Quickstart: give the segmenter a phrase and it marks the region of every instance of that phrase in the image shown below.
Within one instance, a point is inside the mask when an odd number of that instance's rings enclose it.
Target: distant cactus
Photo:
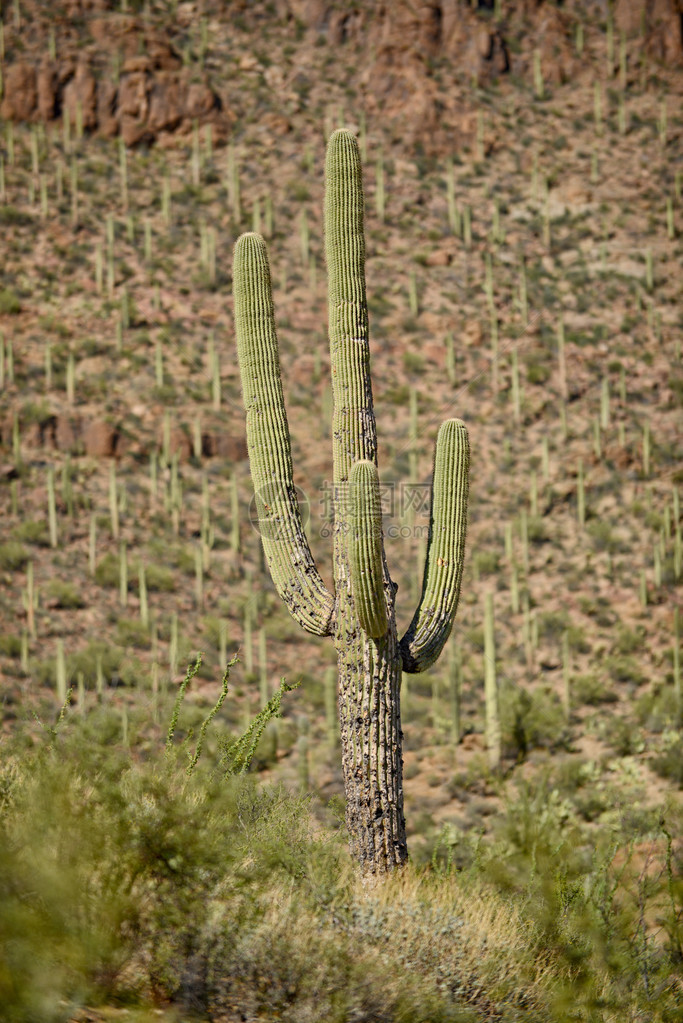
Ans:
[[[380,874],[405,862],[407,854],[403,799],[400,699],[401,672],[420,672],[434,664],[451,632],[459,597],[465,546],[469,461],[468,431],[459,419],[442,424],[436,442],[429,540],[420,602],[405,636],[398,642],[394,606],[396,587],[389,577],[382,538],[375,420],[370,379],[361,167],[357,141],[348,131],[338,130],[329,139],[326,166],[325,224],[329,293],[329,329],[333,391],[333,544],[335,595],[328,591],[315,565],[301,521],[293,479],[289,434],[281,382],[268,259],[264,240],[254,232],[242,235],[235,245],[233,282],[237,344],[246,416],[249,457],[264,553],[276,588],[295,619],[310,633],[334,636],[338,657],[338,699],[347,820],[351,849],[364,874]]]

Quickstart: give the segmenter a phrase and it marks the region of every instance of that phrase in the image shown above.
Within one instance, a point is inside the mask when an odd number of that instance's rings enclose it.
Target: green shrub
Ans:
[[[341,832],[318,835],[308,798],[256,783],[253,775],[224,775],[202,759],[190,775],[186,770],[194,742],[169,743],[167,756],[145,761],[133,760],[123,747],[120,712],[101,706],[81,719],[72,711],[32,749],[4,746],[0,764],[0,922],[5,970],[0,972],[0,998],[6,1023],[67,1023],[85,1006],[149,1007],[151,993],[173,1020],[232,1018],[234,1005],[251,1018],[296,1023],[302,1019],[455,1023],[497,1018],[524,1023],[560,1023],[593,1018],[595,1005],[608,1003],[613,1018],[638,1018],[637,1006],[649,1005],[657,1019],[676,1019],[675,906],[671,906],[666,873],[638,892],[613,857],[621,835],[583,832],[570,803],[544,778],[507,793],[505,809],[490,840],[447,824],[428,844],[432,864],[420,870],[413,865],[375,890],[365,892],[352,876]],[[638,923],[655,905],[669,939],[643,946]]]
[[[605,721],[605,735],[608,742],[617,755],[621,757],[630,756],[642,752],[644,748],[644,743],[640,731],[634,726],[633,722],[620,717],[612,716]]]
[[[556,763],[553,777],[554,783],[560,792],[565,795],[574,795],[589,779],[590,769],[585,758],[575,755],[560,760]]]
[[[607,520],[595,518],[587,522],[586,526],[586,530],[593,540],[596,550],[607,551],[611,553],[615,553],[623,550],[624,546],[621,540],[614,535],[611,524]]]
[[[649,731],[660,733],[666,729],[672,727],[676,724],[677,706],[675,691],[672,685],[658,685],[639,697],[635,704],[635,715],[640,724]]]
[[[568,641],[570,650],[580,653],[588,653],[591,649],[591,645],[585,636],[584,630],[579,626],[573,625],[569,625],[567,630],[568,634]]]
[[[119,586],[120,580],[120,563],[119,556],[110,552],[105,555],[97,564],[95,570],[95,580],[100,586],[107,587],[115,587]]]
[[[567,628],[569,616],[565,610],[558,612],[541,612],[537,619],[538,623],[538,632],[539,636],[556,641],[560,639],[562,635]]]
[[[621,655],[610,656],[606,661],[606,666],[609,672],[611,678],[618,682],[625,683],[631,683],[632,685],[639,686],[645,683],[647,679],[636,660],[633,657]]]
[[[0,569],[8,571],[18,571],[23,569],[26,565],[29,559],[28,553],[21,543],[14,541],[10,541],[0,545]]]
[[[407,406],[410,399],[410,387],[406,384],[401,384],[387,389],[381,396],[381,400],[387,403],[394,404],[398,406]]]
[[[528,521],[528,538],[531,543],[540,544],[547,542],[549,539],[548,527],[544,519],[540,517],[530,517]]]
[[[0,315],[17,315],[21,310],[21,304],[18,297],[12,289],[3,287],[0,291]]]
[[[596,821],[606,812],[612,809],[612,802],[609,794],[604,789],[587,786],[584,790],[579,793],[575,799],[575,804],[578,812],[585,821],[590,822]]]
[[[49,547],[50,543],[49,531],[47,524],[44,520],[27,520],[16,526],[12,531],[12,535],[15,540],[26,543],[33,544],[38,546]]]
[[[18,658],[21,653],[21,639],[18,635],[10,634],[0,634],[0,654],[13,658]]]
[[[474,560],[480,574],[492,574],[497,572],[499,568],[499,554],[495,551],[479,551],[474,554]]]
[[[508,686],[502,689],[500,704],[501,729],[503,745],[506,755],[513,755],[519,760],[523,760],[531,749],[539,747],[556,747],[566,744],[568,737],[564,712],[558,697],[553,693],[548,693],[538,690],[532,692]]]
[[[630,629],[624,626],[619,626],[618,633],[614,646],[614,652],[625,655],[630,654],[642,650],[645,633],[644,627],[640,626],[634,629]]]
[[[149,566],[161,567],[171,565],[187,575],[194,576],[195,568],[195,561],[194,548],[190,545],[174,544],[164,540],[154,540],[149,543],[150,559]]]
[[[679,788],[683,789],[683,735],[673,733],[661,752],[651,761],[651,765],[658,775],[674,782]]]
[[[149,627],[144,625],[139,619],[130,619],[122,618],[117,621],[116,632],[117,641],[123,648],[131,646],[142,649],[149,649],[151,643]]]
[[[90,642],[84,649],[68,652],[66,660],[67,680],[73,680],[82,674],[86,687],[94,689],[97,679],[97,666],[99,662],[105,684],[109,684],[115,679],[121,679],[124,668],[125,651],[104,640],[96,640]],[[39,684],[53,687],[55,682],[55,658],[50,658],[33,665],[32,674]]]
[[[533,361],[527,367],[527,379],[531,384],[540,385],[546,383],[550,376],[550,370],[548,366],[542,363]]]
[[[148,591],[159,592],[173,592],[176,586],[175,577],[172,570],[155,562],[145,563],[145,579]],[[96,564],[95,577],[96,582],[103,587],[114,588],[120,586],[120,556],[110,551]],[[140,558],[128,559],[127,571],[128,591],[133,592],[139,592],[139,570]]]
[[[47,583],[45,590],[46,595],[53,601],[56,607],[64,609],[77,609],[85,607],[85,602],[80,591],[75,588],[74,584],[54,578]]]
[[[33,218],[27,213],[18,209],[11,205],[4,205],[0,207],[0,224],[7,226],[26,226],[33,223]]]
[[[146,565],[145,571],[147,588],[151,591],[166,592],[173,592],[176,587],[176,582],[174,574],[170,569],[156,563],[151,563]],[[139,583],[137,563],[135,565],[133,583],[137,590]]]
[[[225,624],[226,632],[226,642],[228,637],[227,628],[227,622],[223,619],[213,616],[207,616],[202,620],[203,630],[209,644],[216,650],[220,649],[221,628]]]
[[[605,680],[595,674],[591,673],[583,675],[574,676],[571,680],[571,690],[572,702],[575,707],[580,707],[587,704],[594,706],[603,703],[610,703],[618,701],[618,695],[613,688],[608,686]]]
[[[425,370],[425,366],[424,357],[418,352],[409,350],[403,353],[403,366],[407,373],[423,374]]]

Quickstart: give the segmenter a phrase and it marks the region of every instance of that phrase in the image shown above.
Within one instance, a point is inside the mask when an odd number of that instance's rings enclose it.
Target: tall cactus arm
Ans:
[[[259,234],[249,233],[238,238],[234,251],[233,286],[237,346],[246,418],[248,449],[260,531],[265,555],[275,587],[294,618],[305,630],[317,635],[331,634],[334,601],[316,568],[302,524],[294,485],[289,433],[281,381],[272,297],[271,278],[265,242]]]
[[[343,129],[334,132],[329,139],[326,158],[325,221],[326,258],[328,271],[329,331],[334,402],[333,437],[334,482],[343,488],[348,480],[352,463],[368,458],[376,464],[376,428],[373,410],[369,363],[369,346],[365,275],[365,246],[363,224],[364,209],[360,155],[357,141],[351,133]]]
[[[379,638],[386,634],[388,626],[388,617],[383,580],[382,521],[378,470],[373,462],[363,460],[354,464],[351,470],[349,485],[349,570],[356,614],[363,629],[371,638]]]
[[[431,520],[421,599],[411,623],[400,643],[403,670],[408,673],[418,673],[427,669],[436,661],[451,631],[459,599],[465,551],[469,481],[469,441],[466,427],[461,420],[453,419],[443,423],[437,436],[432,487]]]

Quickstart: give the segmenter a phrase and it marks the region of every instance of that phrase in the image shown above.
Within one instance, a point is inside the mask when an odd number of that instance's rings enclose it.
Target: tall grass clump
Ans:
[[[561,792],[527,788],[511,798],[498,829],[489,836],[445,828],[427,867],[408,866],[379,885],[365,886],[354,871],[346,845],[340,807],[336,826],[316,820],[314,798],[258,781],[249,766],[266,723],[279,709],[286,682],[241,736],[228,736],[219,713],[228,692],[230,661],[218,699],[194,737],[183,725],[183,699],[201,663],[200,657],[189,668],[175,701],[164,752],[133,756],[121,737],[120,713],[102,704],[82,716],[65,704],[55,726],[4,741],[0,785],[0,999],[2,1023],[66,1023],[83,1007],[158,1009],[166,1023],[240,1019],[374,1023],[471,1023],[488,1020],[560,1023],[572,1021],[673,1020],[680,1002],[681,892],[673,823],[652,824],[655,868],[643,872],[635,844],[594,849]],[[129,733],[144,727],[131,713]]]

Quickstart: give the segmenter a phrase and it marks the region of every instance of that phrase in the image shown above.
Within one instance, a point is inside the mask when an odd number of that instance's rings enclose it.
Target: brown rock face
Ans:
[[[4,119],[17,121],[31,119],[36,109],[38,97],[36,68],[31,64],[22,62],[11,65],[6,69],[4,84],[4,97],[0,110],[0,114]]]
[[[55,447],[56,416],[50,415],[37,422],[30,423],[23,432],[22,441],[29,448],[47,446]]]
[[[349,39],[358,35],[362,18],[362,12],[358,11],[349,12],[339,11],[331,11],[327,29],[328,43],[333,46],[338,46],[344,44]]]
[[[147,126],[147,119],[149,111],[148,88],[148,74],[144,71],[136,71],[122,75],[118,91],[117,114],[121,136],[127,146],[133,146],[144,140],[152,137],[153,133]]]
[[[192,445],[189,437],[181,428],[171,428],[168,438],[168,450],[171,455],[177,454],[180,461],[188,461],[192,454]],[[163,451],[165,441],[163,428],[160,428],[158,435],[158,447],[159,451]]]
[[[309,30],[303,48],[323,38],[334,48],[347,47],[363,57],[359,83],[366,110],[391,126],[396,138],[436,155],[473,145],[473,101],[463,97],[462,81],[488,85],[512,70],[531,81],[532,51],[539,50],[543,79],[549,85],[571,81],[581,66],[572,40],[575,18],[585,12],[585,0],[565,0],[561,5],[545,0],[522,0],[502,5],[502,19],[491,18],[492,0],[485,15],[465,0],[363,0],[354,4],[325,0],[276,0],[277,17],[302,24]],[[227,85],[217,92],[206,79],[192,80],[172,44],[170,32],[132,14],[120,12],[110,0],[65,0],[63,20],[56,19],[58,63],[44,58],[45,48],[27,32],[22,58],[4,66],[4,93],[0,113],[6,120],[54,120],[66,110],[73,124],[81,115],[84,129],[109,137],[120,134],[129,146],[158,139],[166,145],[172,131],[188,132],[195,121],[214,125],[216,142],[225,136],[235,118]],[[653,59],[672,65],[683,64],[683,0],[613,0],[615,31],[629,36],[631,50],[642,45]],[[228,13],[241,11],[256,31],[264,18],[265,1],[232,0],[232,4],[214,4],[212,16],[227,22]],[[263,112],[263,126],[274,132],[287,132],[291,126],[282,108]],[[246,46],[240,66],[245,73],[262,71],[261,64]],[[178,17],[183,25],[190,24],[196,4],[179,7]],[[111,79],[111,54],[121,54],[121,80]],[[271,86],[276,94],[283,91],[283,80]],[[82,38],[80,24],[87,24],[87,39]]]
[[[117,89],[113,83],[103,80],[98,83],[97,98],[97,116],[99,133],[106,137],[113,137],[117,135],[119,130],[119,123],[117,113]]]
[[[668,65],[680,65],[683,61],[683,10],[679,0],[654,0],[649,6],[647,23],[648,29],[648,51],[655,59],[660,60]]]
[[[509,71],[510,63],[506,44],[500,32],[490,30],[488,26],[464,26],[450,41],[451,51],[457,54],[458,66],[465,71],[468,77],[480,84],[490,82]]]
[[[217,96],[213,93],[206,82],[193,82],[186,88],[184,107],[185,116],[191,119],[203,119],[221,106]]]
[[[444,250],[436,250],[428,255],[425,262],[427,266],[448,266],[451,262],[452,258],[452,254]]]
[[[112,457],[116,454],[120,436],[118,431],[111,425],[102,421],[93,421],[83,425],[81,437],[85,454],[91,457]]]
[[[569,22],[566,16],[555,8],[544,5],[539,11],[535,36],[537,48],[540,54],[541,67],[543,79],[547,83],[559,84],[569,80],[575,69],[575,62]]]
[[[149,93],[149,105],[147,123],[149,130],[156,134],[161,131],[171,131],[178,127],[182,120],[183,114],[183,100],[181,87],[176,75],[161,70],[153,79]]]
[[[50,122],[66,110],[73,125],[80,119],[85,131],[97,131],[107,138],[120,133],[127,145],[153,141],[159,133],[188,128],[192,121],[211,122],[227,128],[231,119],[207,80],[190,81],[181,61],[162,31],[145,26],[139,19],[129,15],[109,13],[89,19],[88,26],[95,43],[108,54],[117,49],[123,57],[120,80],[116,83],[107,75],[96,79],[93,69],[98,60],[90,48],[79,54],[78,61],[66,56],[58,63],[43,58],[40,63],[26,59],[7,66],[4,70],[4,95],[0,116],[15,121],[39,119]],[[107,0],[73,0],[69,9],[76,17],[92,11],[103,12],[109,10]]]
[[[118,91],[117,112],[121,118],[127,118],[142,123],[146,120],[148,113],[147,74],[143,71],[135,71],[121,75]]]
[[[619,33],[624,32],[627,37],[636,37],[642,33],[645,37],[646,49],[650,56],[669,65],[680,65],[683,61],[683,9],[680,0],[615,0],[613,11],[615,27]]]
[[[243,436],[227,436],[223,434],[203,434],[202,439],[203,454],[212,457],[216,456],[224,458],[231,462],[237,462],[245,460],[248,456],[246,440]]]
[[[404,140],[421,143],[427,153],[438,154],[473,143],[473,120],[455,99],[456,91],[448,88],[448,66],[478,83],[489,82],[508,72],[510,65],[508,49],[502,33],[489,23],[485,23],[468,7],[451,0],[413,5],[403,2],[378,6],[372,14],[366,9],[365,25],[352,25],[359,42],[365,42],[370,56],[362,80],[365,89],[367,106],[381,112],[383,119],[394,123]],[[431,64],[440,61],[444,70],[439,79],[432,73]]]
[[[53,436],[54,445],[58,450],[62,451],[75,453],[78,446],[78,439],[80,431],[80,422],[69,417],[60,415],[56,417]]]
[[[57,104],[59,81],[57,66],[47,59],[41,65],[37,73],[37,94],[38,114],[41,120],[49,121],[57,116]]]
[[[80,116],[83,129],[92,130],[97,126],[97,84],[94,76],[87,65],[82,63],[77,66],[75,75],[64,85],[62,100],[63,107],[68,112],[69,120],[76,125]]]

